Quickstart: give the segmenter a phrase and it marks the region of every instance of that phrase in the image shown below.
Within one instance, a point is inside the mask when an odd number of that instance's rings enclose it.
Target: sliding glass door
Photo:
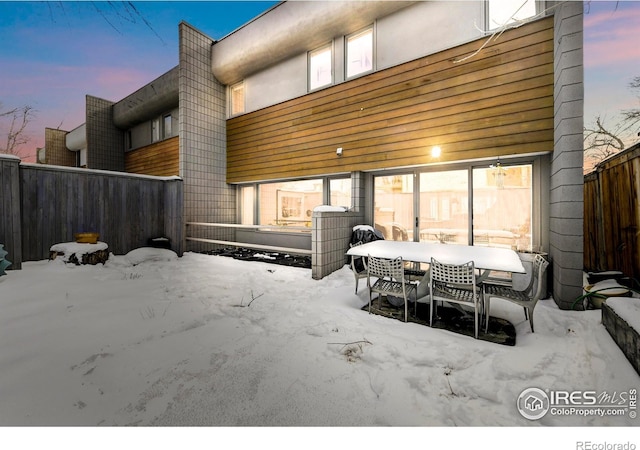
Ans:
[[[436,242],[450,244],[468,244],[469,218],[469,173],[467,169],[459,170],[419,173],[419,240],[426,242]]]
[[[399,241],[414,240],[415,219],[414,204],[414,173],[374,177],[374,227],[384,235],[385,239]]]
[[[503,247],[521,250],[531,250],[532,240],[532,164],[507,166],[497,164],[492,167],[486,168],[473,168],[473,245],[483,245],[495,247]]]
[[[524,164],[504,166],[496,164],[489,166],[477,167],[467,166],[461,169],[436,171],[418,171],[393,175],[374,176],[374,226],[389,240],[405,240],[448,244],[479,245],[510,248],[520,250],[532,249],[532,209],[533,199],[532,164]]]

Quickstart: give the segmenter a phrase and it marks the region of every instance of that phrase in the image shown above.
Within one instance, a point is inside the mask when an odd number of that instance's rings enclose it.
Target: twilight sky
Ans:
[[[117,102],[178,64],[178,22],[184,20],[214,39],[219,39],[269,8],[278,2],[238,1],[145,1],[128,4],[119,2],[16,2],[0,1],[0,88],[0,111],[29,104],[37,111],[28,128],[31,140],[23,149],[23,155],[35,155],[35,148],[44,146],[44,127],[70,130],[83,123],[86,93]],[[598,113],[610,124],[617,123],[619,110],[640,107],[640,100],[627,86],[634,76],[640,76],[640,1],[622,1],[585,1],[584,32],[585,107],[585,124],[590,124]]]

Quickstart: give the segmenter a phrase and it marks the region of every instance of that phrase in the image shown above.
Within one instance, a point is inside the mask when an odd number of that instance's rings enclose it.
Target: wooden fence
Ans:
[[[595,171],[585,176],[584,183],[584,268],[588,271],[613,270],[621,271],[626,275],[640,281],[640,143],[599,164]]]
[[[96,232],[100,234],[100,240],[108,244],[110,252],[117,254],[125,254],[133,249],[148,245],[148,239],[162,236],[170,239],[172,249],[181,255],[183,251],[183,193],[182,180],[176,177],[164,178],[121,173],[30,164],[22,164],[17,160],[0,156],[0,242],[10,254],[6,258],[13,262],[12,269],[21,269],[21,262],[45,259],[49,258],[49,249],[53,244],[73,241],[76,232]]]

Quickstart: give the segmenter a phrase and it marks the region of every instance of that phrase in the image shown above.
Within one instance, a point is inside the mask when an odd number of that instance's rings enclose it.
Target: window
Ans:
[[[505,166],[496,164],[489,168],[473,168],[473,221],[474,245],[483,245],[512,248],[519,250],[531,249],[532,241],[532,164]]]
[[[245,109],[245,97],[244,82],[240,82],[230,87],[230,105],[231,115],[235,115],[239,114],[244,113]]]
[[[332,45],[328,45],[319,49],[309,52],[309,59],[308,63],[309,67],[309,90],[317,89],[332,83]]]
[[[330,206],[342,206],[350,208],[351,206],[351,178],[344,178],[342,179],[330,179],[329,184]]]
[[[311,226],[313,208],[322,204],[323,200],[323,182],[322,179],[306,180],[259,184],[259,225]]]
[[[347,78],[353,77],[360,74],[373,70],[373,27],[367,29],[346,38],[346,62]]]
[[[160,140],[160,118],[157,118],[152,120],[152,142],[156,142]]]
[[[164,139],[166,139],[172,136],[172,116],[170,114],[163,116],[163,135]]]
[[[240,189],[240,223],[244,225],[254,225],[254,203],[255,199],[254,190],[254,186],[241,186]]]
[[[402,241],[413,240],[414,220],[414,197],[413,174],[402,174],[400,175],[376,176],[374,180],[375,197],[374,202],[374,228],[381,232],[386,240]]]
[[[420,241],[453,244],[468,244],[468,228],[469,222],[468,205],[469,191],[468,169],[420,173],[419,205],[420,209],[419,218],[419,235]]]
[[[488,0],[488,29],[490,30],[495,29],[512,22],[529,18],[536,15],[536,0],[519,0],[515,1],[511,0]]]
[[[541,231],[534,226],[536,214],[534,206],[533,163],[502,165],[497,163],[481,167],[464,166],[459,169],[405,173],[394,175],[374,176],[374,226],[383,233],[388,240],[402,240],[496,247],[503,247],[521,251],[531,250],[538,241],[537,235]]]

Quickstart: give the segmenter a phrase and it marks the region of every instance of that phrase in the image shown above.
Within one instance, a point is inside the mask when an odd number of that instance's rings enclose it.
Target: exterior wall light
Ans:
[[[342,157],[343,149],[342,147],[338,147],[336,150],[336,155],[340,157],[341,155]]]
[[[431,156],[434,158],[439,158],[441,155],[442,151],[440,146],[433,146],[431,150]]]

